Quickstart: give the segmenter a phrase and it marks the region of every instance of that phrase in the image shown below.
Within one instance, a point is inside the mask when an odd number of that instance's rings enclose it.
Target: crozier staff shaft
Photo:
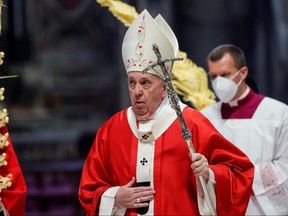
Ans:
[[[182,129],[182,137],[186,142],[191,155],[195,154],[195,150],[192,141],[192,135],[190,130],[189,130],[183,117],[181,109],[180,110],[179,98],[173,87],[169,72],[171,72],[173,67],[174,61],[180,60],[184,60],[181,58],[175,58],[162,60],[161,54],[157,45],[153,43],[152,48],[155,53],[157,57],[157,62],[154,64],[148,67],[142,71],[144,73],[151,69],[155,71],[164,81],[166,85],[168,94],[169,101],[171,106],[175,111],[176,113]],[[199,179],[206,198],[209,209],[212,215],[216,215],[216,212],[213,206],[207,187],[205,180],[202,175],[201,177],[200,175]],[[171,62],[171,64],[170,71],[168,72],[165,65],[166,62]],[[163,74],[159,73],[158,71],[153,68],[157,66],[160,66]]]

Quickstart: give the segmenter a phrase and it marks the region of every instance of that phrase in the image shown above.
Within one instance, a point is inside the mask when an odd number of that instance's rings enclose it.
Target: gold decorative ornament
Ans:
[[[5,152],[1,154],[0,157],[0,168],[2,166],[6,166],[8,164],[6,160],[5,161],[6,157],[6,153]],[[0,180],[1,182],[1,177]]]
[[[4,135],[0,133],[0,149],[3,149],[9,145],[8,136],[9,138],[9,133],[5,133]]]
[[[0,175],[0,194],[4,188],[5,189],[6,189],[12,185],[11,181],[12,175],[13,174],[10,174],[6,177],[4,177]]]
[[[9,215],[9,214],[6,210],[4,205],[1,200],[1,194],[2,190],[11,187],[12,183],[11,178],[12,178],[12,174],[8,174],[6,177],[1,175],[3,173],[0,173],[0,210],[6,214],[4,215]],[[2,113],[0,110],[0,127],[1,127],[5,126],[8,121],[9,121],[7,108],[6,110],[5,107],[2,111]],[[9,145],[9,141],[7,140],[9,136],[9,133],[5,133],[4,135],[0,133],[0,149],[4,149],[5,148]],[[0,167],[3,166],[7,166],[6,155],[4,151],[0,156]],[[2,7],[6,5],[3,5],[3,0],[0,0],[0,33],[1,35],[2,25]],[[4,101],[4,96],[3,94],[5,89],[2,86],[0,89],[0,101]],[[4,52],[0,51],[0,66],[4,63],[3,59],[5,56]],[[0,79],[10,78],[16,76],[1,76]]]
[[[135,8],[121,1],[111,0],[96,0],[100,5],[104,7],[108,7],[108,10],[120,21],[127,27],[138,17],[138,14]]]
[[[3,0],[0,0],[0,33],[1,35],[2,25],[2,8],[4,5],[3,4]],[[3,54],[4,54],[4,53],[3,52]],[[0,63],[0,65],[1,65],[1,64]]]
[[[4,52],[0,52],[0,65],[4,64],[3,63],[3,59],[5,55]],[[0,32],[1,30],[1,24],[0,26]],[[0,21],[1,23],[1,19]]]
[[[8,113],[7,109],[4,108],[1,112],[0,110],[0,127],[2,127],[6,125],[9,121]]]
[[[4,94],[3,96],[5,90],[2,86],[0,89],[0,101],[3,101],[5,97],[4,98]]]

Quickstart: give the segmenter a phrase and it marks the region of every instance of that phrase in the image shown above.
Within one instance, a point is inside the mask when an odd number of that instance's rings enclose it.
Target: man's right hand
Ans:
[[[119,207],[121,206],[127,208],[137,208],[146,207],[150,204],[144,201],[149,201],[153,199],[155,194],[155,192],[153,188],[149,186],[149,187],[142,186],[138,187],[135,187],[135,177],[132,177],[131,181],[130,181],[125,185],[121,187],[120,187],[115,196],[115,201],[114,205],[115,207]]]

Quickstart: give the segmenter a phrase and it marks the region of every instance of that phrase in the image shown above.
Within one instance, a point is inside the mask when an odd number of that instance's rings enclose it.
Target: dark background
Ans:
[[[99,126],[114,113],[130,105],[126,84],[126,76],[121,57],[121,44],[126,28],[105,7],[101,7],[95,0],[8,0],[3,2],[7,7],[2,8],[2,32],[0,38],[0,50],[5,52],[4,64],[0,68],[1,75],[11,75],[18,74],[18,78],[0,80],[0,86],[5,87],[5,99],[0,106],[8,109],[10,120],[8,126],[14,147],[24,174],[28,189],[27,200],[27,215],[85,215],[79,204],[77,196],[79,181],[83,164]],[[206,56],[215,47],[224,43],[231,43],[237,45],[245,52],[250,73],[254,78],[261,93],[279,100],[287,104],[288,56],[288,1],[281,0],[158,0],[124,1],[135,7],[139,13],[146,7],[153,17],[160,13],[171,26],[178,38],[180,50],[185,52],[192,61],[206,70]]]

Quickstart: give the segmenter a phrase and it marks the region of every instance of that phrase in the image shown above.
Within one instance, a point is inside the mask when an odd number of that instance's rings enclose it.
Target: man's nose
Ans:
[[[136,84],[135,93],[138,95],[142,95],[143,93],[143,89],[142,85],[138,84]]]

